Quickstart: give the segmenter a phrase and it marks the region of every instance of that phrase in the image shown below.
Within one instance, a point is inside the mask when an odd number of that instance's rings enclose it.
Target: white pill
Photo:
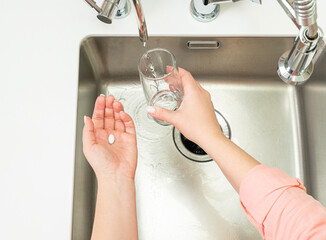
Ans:
[[[108,138],[108,142],[111,144],[113,144],[115,140],[115,138],[113,134],[110,134]]]

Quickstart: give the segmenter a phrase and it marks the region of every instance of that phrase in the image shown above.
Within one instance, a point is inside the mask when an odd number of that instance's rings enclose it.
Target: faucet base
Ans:
[[[286,51],[280,58],[278,64],[278,68],[277,72],[279,76],[285,83],[293,85],[300,85],[304,83],[309,79],[313,72],[314,66],[312,62],[311,62],[305,70],[299,73],[294,71],[288,66],[287,61],[290,51]]]
[[[128,16],[131,10],[131,5],[129,0],[127,0],[125,6],[122,8],[117,10],[117,12],[115,16],[116,19],[120,19]]]
[[[193,17],[198,21],[203,22],[209,22],[214,20],[218,15],[220,10],[220,6],[218,5],[214,5],[214,9],[211,12],[207,13],[202,13],[198,12],[195,6],[194,1],[195,0],[192,0],[190,4],[190,12]]]

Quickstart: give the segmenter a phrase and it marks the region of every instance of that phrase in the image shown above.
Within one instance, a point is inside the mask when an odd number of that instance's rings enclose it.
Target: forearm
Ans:
[[[225,176],[237,192],[239,192],[240,185],[242,180],[248,171],[260,163],[253,158],[243,150],[231,141],[225,137],[221,135],[215,135],[206,140],[206,142],[202,144],[202,148],[207,152],[218,165]]]
[[[132,179],[124,177],[116,177],[114,178],[106,178],[98,180],[98,190],[94,223],[93,227],[92,240],[110,239],[129,240],[134,240],[138,239],[137,223],[136,210],[135,189],[134,181]]]
[[[326,209],[317,201],[305,193],[305,188],[300,180],[289,176],[279,168],[274,168],[267,165],[259,165],[250,170],[242,181],[240,188],[240,200],[243,208],[249,219],[260,232],[265,239],[326,239]]]

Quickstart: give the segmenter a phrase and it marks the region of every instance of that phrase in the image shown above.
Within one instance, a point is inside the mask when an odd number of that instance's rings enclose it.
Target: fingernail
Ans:
[[[147,108],[147,112],[150,113],[155,113],[155,108],[151,106],[148,106]]]
[[[84,124],[86,124],[86,116],[84,116]]]
[[[100,96],[104,96],[105,98],[105,95],[104,94],[100,94]]]

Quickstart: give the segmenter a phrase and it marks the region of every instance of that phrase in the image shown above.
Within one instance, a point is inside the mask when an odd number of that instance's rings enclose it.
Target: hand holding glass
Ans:
[[[182,102],[183,96],[183,91],[181,82],[174,55],[166,49],[157,48],[147,51],[141,58],[138,67],[141,82],[143,89],[148,105],[152,105],[170,110],[177,110]],[[156,122],[164,126],[171,125],[164,121],[153,118]]]

